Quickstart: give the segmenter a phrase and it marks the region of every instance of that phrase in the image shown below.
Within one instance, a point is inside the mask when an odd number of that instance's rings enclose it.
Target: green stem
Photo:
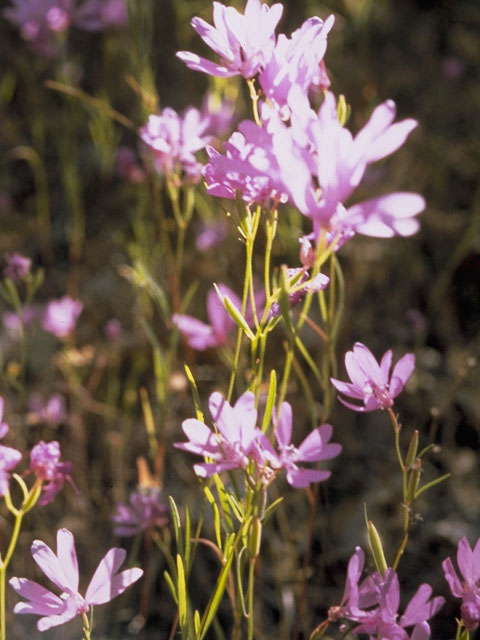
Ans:
[[[248,619],[248,640],[253,640],[254,634],[254,578],[255,562],[255,558],[251,558],[249,562],[248,583],[248,610],[249,614]]]
[[[91,633],[90,624],[86,612],[82,612],[82,618],[83,628],[84,640],[91,640]]]

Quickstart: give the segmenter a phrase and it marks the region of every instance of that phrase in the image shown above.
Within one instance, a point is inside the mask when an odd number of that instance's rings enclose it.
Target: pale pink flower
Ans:
[[[83,309],[83,305],[80,301],[72,299],[68,296],[65,296],[60,299],[50,301],[45,310],[42,323],[45,330],[53,334],[59,338],[65,338],[74,330],[78,318]]]
[[[126,556],[125,550],[118,548],[111,548],[100,562],[83,596],[79,592],[79,570],[73,534],[65,528],[57,531],[57,555],[43,542],[37,539],[32,543],[31,552],[34,560],[45,574],[62,592],[59,596],[35,582],[25,578],[11,578],[8,583],[20,596],[26,598],[28,602],[20,602],[15,605],[14,613],[42,615],[37,624],[38,631],[44,631],[69,621],[81,614],[89,611],[90,606],[103,604],[112,600],[142,576],[143,572],[139,567],[117,573]]]
[[[310,279],[308,269],[304,268],[288,268],[286,271],[286,276],[292,290],[289,294],[288,297],[290,307],[293,307],[302,301],[306,297],[308,293],[316,293],[324,289],[328,284],[331,278],[319,272],[313,279]],[[275,302],[271,305],[269,317],[277,316],[281,313],[280,302]]]
[[[19,282],[25,279],[29,275],[32,263],[31,259],[19,253],[16,252],[12,253],[8,253],[4,256],[6,264],[4,271],[4,276],[10,278],[15,282]]]
[[[132,492],[129,497],[128,503],[118,503],[116,507],[116,513],[111,517],[114,524],[114,534],[118,536],[132,536],[143,531],[154,527],[161,528],[165,527],[168,521],[168,507],[161,498],[161,493],[158,487],[140,487],[139,490]]]
[[[474,548],[472,549],[466,537],[462,537],[458,544],[457,553],[457,564],[464,581],[460,580],[454,567],[453,563],[449,557],[444,560],[442,564],[445,577],[449,585],[451,593],[457,598],[462,598],[461,611],[461,617],[465,627],[469,631],[474,631],[479,627],[480,621],[480,538],[476,543]]]
[[[42,494],[38,502],[39,506],[43,506],[51,503],[62,488],[65,481],[69,482],[74,486],[71,478],[72,462],[60,462],[61,455],[59,442],[55,441],[51,441],[47,443],[41,441],[33,447],[30,453],[30,465],[27,473],[34,473],[42,484]]]
[[[237,469],[245,469],[252,458],[257,452],[255,441],[258,434],[256,427],[257,411],[255,407],[255,395],[251,392],[247,392],[238,398],[236,404],[232,407],[219,392],[214,392],[209,399],[209,409],[216,430],[212,431],[207,425],[195,418],[185,420],[182,424],[182,428],[189,441],[184,443],[175,443],[174,446],[185,451],[213,459],[213,462],[195,464],[194,469],[197,475],[204,478],[223,471]]]
[[[67,414],[65,400],[63,396],[58,393],[53,393],[48,399],[44,400],[40,394],[32,394],[29,404],[30,411],[34,414],[37,420],[45,422],[51,426],[55,426],[66,419]]]
[[[172,109],[167,107],[159,114],[150,115],[147,122],[139,131],[142,140],[152,152],[156,167],[160,172],[168,174],[183,171],[189,180],[196,182],[200,179],[201,166],[197,161],[194,154],[205,147],[211,137],[204,135],[210,124],[209,117],[201,114],[199,110],[193,107],[188,108],[182,116]]]
[[[316,462],[331,459],[339,455],[343,448],[338,444],[329,442],[334,428],[329,424],[323,424],[312,431],[297,448],[291,443],[292,433],[292,406],[287,402],[283,402],[280,407],[278,419],[274,421],[276,438],[279,451],[277,463],[280,467],[285,469],[288,483],[295,488],[309,487],[311,483],[325,481],[332,473],[329,471],[299,467],[297,463],[304,462]]]
[[[300,28],[293,32],[290,39],[283,34],[279,35],[272,54],[259,77],[259,82],[265,94],[280,110],[282,117],[289,117],[290,110],[287,103],[288,94],[293,86],[298,86],[306,96],[311,87],[325,86],[325,73],[324,68],[321,64],[327,47],[327,36],[334,24],[334,16],[330,15],[325,22],[317,17],[308,18]]]
[[[415,355],[410,353],[404,355],[395,365],[390,376],[390,371],[392,364],[392,351],[388,350],[383,356],[380,365],[369,350],[363,343],[356,342],[352,351],[347,352],[345,359],[345,366],[352,383],[343,382],[334,378],[330,379],[335,388],[341,393],[348,397],[361,401],[363,404],[353,404],[339,397],[340,401],[349,408],[356,411],[370,411],[378,409],[385,409],[391,407],[395,398],[399,395],[414,369],[415,363]]]
[[[241,75],[246,78],[252,78],[265,64],[272,52],[275,44],[275,29],[281,17],[284,7],[278,3],[269,7],[258,0],[247,0],[244,15],[240,14],[235,8],[225,6],[217,2],[213,2],[213,12],[214,28],[202,19],[197,17],[193,18],[191,24],[206,44],[222,58],[222,64],[216,64],[191,52],[181,51],[176,54],[191,69],[220,77],[227,77],[237,75]]]

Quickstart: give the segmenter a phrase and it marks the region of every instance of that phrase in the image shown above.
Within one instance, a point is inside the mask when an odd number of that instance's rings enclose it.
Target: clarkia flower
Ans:
[[[34,473],[42,484],[42,494],[38,502],[40,506],[46,505],[53,501],[55,497],[62,488],[65,481],[69,482],[74,486],[71,478],[72,462],[60,462],[61,455],[59,442],[55,441],[51,441],[47,443],[41,441],[33,447],[30,453],[30,465],[27,473]]]
[[[19,28],[22,38],[27,41],[34,52],[44,57],[53,57],[61,51],[61,40],[58,35],[65,32],[71,24],[74,8],[74,0],[12,0],[12,6],[8,7],[3,11],[3,15],[13,24]]]
[[[338,391],[346,396],[364,402],[360,405],[348,402],[339,396],[340,401],[349,408],[356,411],[370,411],[378,409],[385,409],[391,407],[395,398],[399,395],[414,369],[415,363],[415,355],[410,353],[405,354],[395,365],[390,376],[390,371],[392,363],[392,351],[388,350],[383,356],[380,365],[369,350],[363,343],[356,342],[352,351],[347,352],[345,359],[345,366],[352,383],[343,382],[331,377],[331,382]]]
[[[304,462],[314,462],[331,459],[340,454],[342,448],[339,444],[329,443],[333,429],[330,424],[323,424],[312,431],[297,448],[291,443],[292,433],[292,406],[287,402],[283,402],[280,407],[278,417],[275,421],[275,434],[279,451],[277,463],[280,467],[285,469],[288,483],[295,488],[302,488],[307,487],[313,482],[322,482],[332,475],[329,471],[299,467],[297,463]]]
[[[65,338],[74,330],[78,318],[83,309],[83,305],[80,301],[72,299],[68,296],[65,296],[60,299],[50,301],[45,310],[42,323],[45,330],[60,338]]]
[[[112,600],[142,576],[143,571],[137,567],[117,573],[126,556],[125,550],[118,548],[111,548],[100,562],[83,596],[79,592],[79,570],[73,534],[68,529],[60,529],[57,533],[57,555],[43,542],[37,539],[32,543],[31,552],[34,560],[45,574],[62,592],[59,596],[35,582],[25,578],[11,578],[8,583],[20,596],[26,598],[28,602],[20,602],[15,605],[14,613],[42,615],[37,624],[38,631],[44,631],[69,621],[79,615],[89,611],[90,606],[103,604]]]
[[[182,424],[182,428],[189,441],[184,443],[175,443],[174,446],[185,451],[212,459],[212,462],[195,464],[194,469],[197,475],[204,478],[223,471],[241,468],[245,469],[256,450],[255,441],[257,434],[256,424],[257,414],[255,407],[255,395],[251,392],[247,392],[240,396],[233,408],[219,392],[213,392],[209,398],[209,409],[216,430],[212,431],[207,425],[195,418],[185,420]]]
[[[287,100],[289,92],[293,86],[298,86],[306,96],[310,88],[324,86],[325,82],[325,72],[322,64],[327,45],[327,36],[334,24],[334,16],[330,15],[325,22],[317,17],[308,18],[300,28],[293,32],[290,39],[283,34],[279,35],[273,52],[263,70],[259,75],[259,83],[268,99],[274,102],[279,109],[283,117],[288,118],[290,113]]]
[[[272,52],[275,44],[275,29],[281,17],[284,7],[278,3],[269,7],[258,0],[247,0],[244,15],[240,14],[234,7],[226,7],[218,2],[213,2],[213,12],[214,28],[202,19],[197,17],[193,18],[191,24],[198,34],[210,48],[222,58],[222,64],[216,64],[191,52],[182,51],[177,53],[178,57],[187,64],[188,68],[219,77],[228,77],[241,74],[244,78],[252,78],[265,64]]]
[[[6,264],[4,271],[4,276],[10,278],[15,282],[19,282],[25,279],[29,275],[32,263],[31,259],[18,253],[9,253],[4,256]]]
[[[4,495],[8,490],[9,486],[10,474],[9,472],[20,462],[22,455],[20,451],[0,444],[0,497]],[[8,433],[9,428],[7,423],[3,422],[4,406],[4,399],[0,395],[0,438],[2,438]]]
[[[227,343],[229,333],[234,324],[233,320],[226,310],[215,289],[211,289],[207,295],[207,314],[210,324],[206,324],[194,317],[182,314],[173,314],[172,321],[193,349],[198,350],[221,346]],[[239,310],[241,307],[241,302],[237,295],[228,287],[223,284],[219,284],[218,289],[222,296],[227,296]]]
[[[53,393],[45,402],[39,394],[32,394],[29,404],[29,409],[34,415],[32,416],[34,420],[45,422],[51,426],[55,426],[66,419],[67,414],[65,400],[63,396],[58,393]]]
[[[451,593],[457,598],[462,598],[461,611],[461,617],[465,627],[469,631],[474,631],[479,627],[480,621],[480,538],[476,543],[474,548],[472,549],[466,537],[462,537],[458,544],[457,553],[457,564],[464,581],[461,581],[449,556],[442,562],[445,578],[449,585]]]
[[[190,181],[197,182],[200,178],[200,172],[201,166],[197,161],[194,154],[205,147],[211,137],[204,134],[210,125],[209,116],[202,116],[199,110],[193,107],[188,108],[181,117],[172,109],[167,107],[159,114],[150,115],[147,122],[140,130],[140,135],[143,141],[152,152],[157,170],[166,174],[170,174],[182,171]]]
[[[140,487],[139,490],[132,492],[129,497],[128,503],[120,503],[116,505],[117,512],[111,517],[114,524],[114,534],[118,536],[132,536],[143,531],[155,527],[162,528],[168,523],[168,507],[161,499],[161,493],[159,487]]]
[[[364,563],[364,552],[358,547],[349,562],[345,590],[340,606],[330,607],[328,619],[334,621],[343,618],[360,624],[352,629],[353,635],[368,634],[370,638],[379,638],[391,640],[428,640],[430,636],[430,627],[427,621],[443,606],[444,597],[431,598],[432,592],[431,586],[425,583],[421,585],[408,604],[403,615],[399,616],[400,589],[397,573],[389,567],[383,576],[377,572],[369,576],[359,585]],[[405,629],[413,627],[411,635]]]
[[[125,0],[84,0],[75,13],[73,19],[73,24],[77,27],[86,31],[99,31],[105,29],[117,29],[125,27],[128,22],[128,14]]]

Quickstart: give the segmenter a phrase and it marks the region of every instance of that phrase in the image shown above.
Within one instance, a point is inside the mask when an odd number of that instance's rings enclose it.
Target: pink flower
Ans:
[[[80,301],[72,299],[69,296],[65,296],[60,299],[50,301],[47,306],[43,318],[43,328],[47,331],[53,334],[59,338],[65,338],[74,330],[78,318],[83,309],[83,305]]]
[[[288,483],[295,488],[302,488],[307,487],[313,482],[321,482],[330,477],[331,472],[322,470],[298,467],[297,462],[314,462],[331,459],[339,455],[342,449],[339,444],[329,443],[333,430],[331,425],[325,423],[313,430],[297,448],[291,443],[292,431],[292,406],[287,402],[283,402],[280,407],[278,418],[275,427],[275,434],[279,450],[278,463],[280,467],[285,468]]]
[[[131,536],[153,527],[164,528],[168,521],[168,508],[161,498],[160,490],[156,487],[141,487],[139,491],[134,491],[130,494],[128,504],[124,503],[117,504],[117,512],[112,516],[112,520],[115,524],[114,533],[119,536]]]
[[[299,86],[306,96],[311,86],[317,87],[324,84],[324,69],[321,65],[327,46],[327,36],[333,26],[334,16],[330,15],[325,22],[317,17],[308,18],[300,28],[293,32],[290,39],[283,34],[279,35],[272,54],[259,77],[259,82],[266,96],[275,103],[280,110],[284,118],[289,116],[289,111],[287,100],[290,89],[295,85]]]
[[[237,75],[241,75],[246,78],[252,78],[264,65],[271,55],[275,42],[275,36],[274,32],[283,12],[282,4],[274,4],[271,8],[257,0],[247,0],[244,16],[232,7],[227,7],[217,2],[213,2],[213,12],[214,28],[202,19],[197,17],[192,19],[192,26],[208,46],[212,48],[222,59],[223,64],[219,65],[200,57],[194,53],[183,51],[177,53],[178,57],[187,64],[188,68],[219,77],[227,77]]]
[[[39,394],[32,394],[29,404],[29,410],[33,413],[35,418],[39,421],[43,421],[51,426],[55,426],[66,419],[66,407],[64,397],[60,394],[54,392],[45,402]]]
[[[207,295],[207,314],[210,324],[206,324],[196,318],[188,315],[176,314],[172,315],[172,321],[193,349],[198,350],[221,346],[227,343],[229,333],[234,324],[233,320],[226,310],[215,289],[211,289]],[[241,309],[241,302],[237,295],[228,287],[223,284],[219,284],[218,289],[222,295],[227,296],[234,304],[239,309]]]
[[[55,497],[62,488],[65,481],[69,481],[73,486],[73,482],[70,476],[72,469],[72,462],[60,462],[60,444],[56,441],[47,442],[41,441],[33,447],[30,453],[30,466],[27,473],[35,473],[38,480],[42,482],[42,494],[38,502],[41,507],[53,501]]]
[[[126,557],[125,549],[111,548],[100,562],[83,596],[79,592],[79,570],[73,535],[68,529],[60,529],[57,533],[57,555],[43,542],[37,539],[32,543],[31,552],[36,563],[45,574],[62,592],[60,597],[35,582],[25,578],[11,578],[8,583],[21,596],[29,601],[15,604],[14,613],[42,615],[37,624],[38,631],[44,631],[69,621],[78,615],[89,611],[90,606],[103,604],[112,600],[143,575],[143,570],[135,568],[116,573]]]
[[[451,593],[456,597],[462,599],[461,612],[462,621],[468,631],[474,631],[479,627],[480,621],[480,538],[476,543],[473,551],[466,537],[462,537],[458,544],[457,553],[457,564],[464,581],[460,581],[450,557],[446,558],[442,564],[445,576],[450,588]]]
[[[352,629],[353,635],[368,634],[370,638],[379,638],[393,640],[428,640],[430,636],[430,627],[427,620],[437,613],[444,603],[444,597],[431,598],[432,590],[429,584],[422,584],[408,604],[403,615],[399,617],[398,611],[400,600],[400,589],[397,573],[392,569],[387,569],[384,576],[377,572],[369,576],[359,585],[364,563],[364,552],[358,547],[349,562],[345,589],[341,605],[337,607],[331,607],[329,611],[329,619],[333,621],[344,618],[360,624]],[[406,631],[406,627],[414,627],[411,635]]]
[[[255,407],[255,395],[251,392],[247,392],[240,396],[233,407],[226,401],[220,393],[214,392],[209,399],[209,410],[217,430],[213,431],[206,425],[197,419],[187,419],[182,424],[182,428],[189,441],[184,443],[175,443],[174,446],[185,451],[213,459],[213,462],[195,464],[194,469],[197,475],[204,478],[223,471],[241,468],[246,468],[251,458],[255,453],[255,440],[257,436],[256,424],[257,414]]]
[[[355,137],[338,122],[335,97],[328,91],[317,115],[311,110],[308,100],[299,87],[295,86],[289,91],[288,102],[291,113],[291,128],[287,127],[271,114],[269,127],[272,131],[274,149],[290,199],[302,213],[313,220],[315,239],[321,230],[342,236],[357,233],[378,237],[390,237],[396,234],[406,236],[417,232],[418,224],[414,217],[425,208],[425,201],[419,194],[402,192],[386,194],[345,208],[345,203],[360,183],[368,165],[389,155],[402,146],[409,134],[417,125],[416,120],[408,119],[392,124],[396,110],[393,101],[386,101],[375,109],[366,125]]]
[[[31,259],[18,253],[9,253],[4,256],[5,258],[6,265],[4,269],[4,276],[9,278],[16,282],[22,281],[29,275],[32,263]]]
[[[12,0],[13,6],[6,8],[2,14],[13,24],[19,27],[22,38],[28,42],[35,53],[47,57],[57,56],[61,49],[61,43],[57,35],[66,31],[71,23],[73,11],[73,0]]]
[[[5,495],[9,488],[10,472],[20,461],[22,457],[21,451],[2,445],[0,445],[0,496]],[[0,395],[0,438],[2,438],[8,433],[9,429],[7,423],[3,422],[4,406],[4,400]]]
[[[189,107],[181,117],[172,109],[167,107],[159,114],[150,115],[147,122],[140,130],[140,135],[143,141],[153,153],[157,170],[167,174],[183,171],[189,179],[196,182],[200,179],[200,173],[201,165],[197,162],[194,153],[204,148],[210,138],[204,135],[210,124],[209,118],[203,115],[194,107]]]
[[[324,289],[328,284],[330,280],[328,276],[319,273],[310,281],[308,269],[302,268],[290,268],[286,270],[286,276],[291,285],[292,291],[288,296],[290,306],[293,307],[303,300],[309,292],[314,293]],[[278,316],[281,311],[279,302],[275,302],[271,305],[269,317]]]
[[[389,376],[392,363],[392,351],[388,350],[382,358],[380,365],[366,346],[358,342],[354,344],[353,351],[346,352],[345,361],[346,369],[352,383],[348,383],[332,378],[330,379],[335,388],[341,393],[351,398],[362,401],[363,405],[353,404],[339,397],[340,401],[349,408],[356,411],[369,411],[390,408],[393,404],[393,400],[399,395],[414,369],[415,363],[415,355],[410,353],[404,355],[396,364],[391,375]]]
[[[125,27],[128,22],[128,14],[125,0],[84,0],[75,13],[73,20],[74,25],[79,28],[88,31],[99,31],[105,29],[116,29]]]

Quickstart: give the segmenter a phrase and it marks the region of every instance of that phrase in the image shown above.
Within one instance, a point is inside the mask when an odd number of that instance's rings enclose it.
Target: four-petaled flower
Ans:
[[[450,588],[452,594],[456,597],[462,599],[461,611],[461,615],[465,628],[469,631],[474,631],[479,627],[480,621],[480,539],[476,542],[475,546],[472,550],[466,537],[462,537],[458,544],[457,553],[457,564],[464,581],[460,581],[450,557],[446,558],[442,564],[445,576]]]
[[[34,560],[45,574],[62,592],[60,597],[35,582],[25,578],[11,578],[8,584],[21,596],[29,601],[15,604],[14,613],[42,615],[37,624],[38,631],[44,631],[67,622],[80,614],[88,612],[90,606],[104,604],[119,595],[129,586],[140,578],[144,572],[139,568],[133,568],[117,573],[126,556],[125,550],[118,548],[111,548],[100,562],[83,596],[79,592],[79,570],[73,534],[68,529],[60,529],[57,533],[57,555],[43,542],[37,539],[32,543],[31,552]]]
[[[264,65],[269,58],[275,45],[275,29],[281,17],[284,7],[278,3],[269,7],[258,0],[247,0],[244,16],[234,8],[225,6],[217,2],[213,2],[213,18],[215,26],[213,27],[201,18],[193,17],[191,24],[202,40],[222,58],[223,64],[219,65],[190,52],[182,51],[177,53],[178,57],[187,64],[188,68],[206,73],[214,76],[225,77],[240,75],[248,79],[253,77]]]
[[[353,404],[339,397],[340,401],[349,408],[356,411],[369,411],[390,408],[393,404],[393,400],[399,395],[414,369],[415,363],[415,354],[407,353],[396,363],[390,376],[389,375],[392,363],[392,351],[388,350],[382,358],[380,365],[366,346],[358,342],[354,344],[353,351],[346,352],[345,361],[346,369],[352,383],[343,382],[334,378],[330,379],[336,389],[348,397],[362,401],[363,405]]]
[[[257,434],[256,424],[257,414],[255,407],[255,395],[251,392],[247,392],[238,398],[236,404],[232,407],[219,392],[213,392],[209,398],[209,410],[217,431],[213,431],[200,420],[193,418],[185,420],[182,424],[182,428],[189,441],[184,443],[174,443],[175,447],[213,460],[213,462],[194,464],[194,470],[199,477],[209,477],[215,473],[240,468],[245,469],[249,463],[250,455],[254,456],[256,452],[255,441]]]
[[[288,483],[295,488],[302,488],[307,487],[313,482],[320,482],[325,480],[331,475],[330,471],[302,468],[297,466],[297,462],[314,462],[331,459],[340,454],[342,448],[339,444],[329,443],[333,430],[331,424],[324,424],[313,430],[297,448],[291,443],[292,431],[292,406],[287,402],[283,402],[280,407],[275,432],[279,451],[278,458],[279,467],[285,468]]]

